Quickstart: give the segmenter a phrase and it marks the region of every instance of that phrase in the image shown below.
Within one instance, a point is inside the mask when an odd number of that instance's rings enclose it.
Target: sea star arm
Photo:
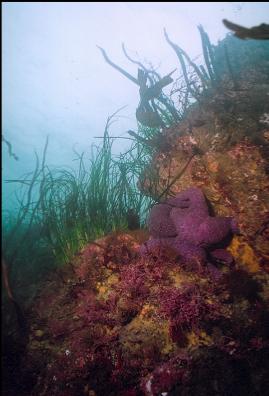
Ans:
[[[234,261],[234,259],[230,252],[224,249],[216,249],[212,251],[210,251],[210,255],[213,259],[217,261],[228,265],[232,265]]]
[[[140,253],[141,255],[145,255],[155,253],[159,254],[162,250],[163,249],[172,248],[173,250],[174,244],[174,239],[176,238],[151,238],[143,244],[140,248]]]
[[[165,204],[156,204],[152,209],[150,214],[148,223],[149,227],[149,231],[151,235],[155,238],[163,238],[176,236],[177,232],[174,224],[170,216],[171,207]]]
[[[228,217],[209,217],[201,223],[197,232],[197,240],[199,245],[204,246],[209,246],[221,242],[233,232],[232,218]]]

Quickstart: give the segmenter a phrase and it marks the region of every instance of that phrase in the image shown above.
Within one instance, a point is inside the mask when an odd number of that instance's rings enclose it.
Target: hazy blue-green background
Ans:
[[[47,160],[48,164],[54,166],[74,166],[72,147],[80,151],[87,150],[93,142],[99,142],[93,137],[102,135],[107,116],[122,106],[127,105],[110,131],[114,135],[124,135],[128,129],[136,129],[135,111],[139,98],[137,87],[104,62],[96,44],[105,48],[111,59],[125,68],[134,76],[137,72],[137,67],[127,61],[121,50],[121,43],[124,42],[131,55],[136,56],[136,50],[142,60],[146,59],[158,66],[161,74],[167,73],[179,65],[175,54],[164,40],[162,27],[166,27],[170,37],[189,53],[193,58],[201,54],[200,40],[197,25],[202,24],[214,44],[228,32],[222,23],[223,18],[247,26],[253,26],[269,20],[269,3],[248,2],[244,3],[225,2],[221,3],[129,3],[89,3],[3,2],[3,9],[3,134],[11,143],[19,161],[9,158],[6,145],[3,145],[3,179],[14,179],[34,168],[34,150],[41,152],[48,134],[50,138]],[[3,208],[12,207],[15,185],[3,184]],[[128,141],[118,140],[114,147],[116,152],[123,150]]]

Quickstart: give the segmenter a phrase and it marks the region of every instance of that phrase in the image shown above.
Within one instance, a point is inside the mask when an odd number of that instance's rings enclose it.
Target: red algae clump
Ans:
[[[208,394],[213,396],[217,386],[220,395],[231,394],[231,389],[237,389],[239,395],[243,391],[237,383],[242,372],[247,376],[249,388],[253,394],[260,394],[266,383],[266,371],[268,374],[268,341],[269,337],[268,318],[268,275],[264,272],[252,274],[240,269],[235,260],[235,268],[222,267],[223,275],[216,280],[206,268],[202,270],[186,269],[180,262],[180,258],[168,251],[141,257],[138,248],[149,236],[145,233],[132,231],[128,233],[114,233],[87,246],[79,253],[70,268],[62,271],[62,276],[50,281],[32,308],[32,325],[30,339],[24,359],[25,376],[29,375],[29,367],[36,363],[35,383],[30,395],[51,395],[140,396]]]

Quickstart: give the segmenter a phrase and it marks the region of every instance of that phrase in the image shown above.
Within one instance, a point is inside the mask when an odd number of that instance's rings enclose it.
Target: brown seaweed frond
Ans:
[[[183,49],[173,42],[172,42],[167,33],[166,29],[164,27],[164,34],[165,38],[168,43],[174,50],[180,62],[182,70],[183,76],[185,80],[187,87],[188,90],[194,98],[198,97],[200,93],[199,90],[195,87],[193,87],[193,83],[190,81],[187,70],[187,65],[188,64],[192,67],[196,74],[199,78],[204,89],[208,84],[208,78],[191,59],[189,56]]]
[[[229,29],[233,31],[235,36],[241,39],[253,39],[268,40],[269,38],[269,24],[267,24],[263,23],[258,26],[250,27],[252,28],[247,28],[237,24],[231,22],[225,19],[223,19],[223,24]]]
[[[106,62],[130,80],[139,86],[140,102],[136,112],[136,118],[141,124],[152,128],[165,126],[163,119],[166,111],[171,115],[174,121],[178,121],[180,119],[177,111],[172,102],[162,92],[163,88],[170,84],[173,80],[171,76],[175,70],[174,70],[162,78],[156,71],[146,68],[141,62],[130,57],[126,50],[124,43],[123,42],[122,49],[124,54],[130,62],[137,64],[139,66],[137,79],[134,77],[125,70],[110,60],[103,48],[97,46],[101,51]],[[165,110],[158,104],[159,101]]]
[[[98,46],[97,47],[101,52],[104,58],[108,64],[109,64],[130,80],[136,84],[139,85],[139,83],[137,79],[130,74],[125,70],[110,60],[105,51],[102,47]]]
[[[203,53],[204,58],[207,69],[212,85],[214,85],[216,81],[218,78],[217,68],[215,66],[215,58],[212,46],[208,35],[205,31],[201,24],[200,26],[199,24],[198,28],[201,38]]]
[[[18,156],[13,152],[11,143],[7,140],[5,138],[3,134],[2,136],[2,140],[5,144],[6,142],[6,144],[8,148],[8,152],[9,156],[14,158],[17,162],[19,160]]]
[[[27,334],[27,323],[25,315],[22,308],[15,298],[12,291],[10,284],[8,272],[8,268],[5,260],[2,256],[1,261],[1,267],[4,287],[7,293],[8,298],[14,306],[18,323],[19,326],[21,331],[21,336],[26,336]]]
[[[31,226],[33,223],[36,215],[41,205],[41,196],[36,202],[34,199],[34,189],[40,177],[44,176],[46,155],[47,151],[49,138],[47,136],[44,148],[41,163],[41,167],[37,153],[35,153],[36,159],[36,166],[32,176],[29,180],[19,180],[20,184],[25,184],[29,185],[26,197],[26,201],[24,204],[21,200],[20,204],[21,204],[16,223],[12,228],[9,235],[8,246],[8,251],[10,246],[12,246],[20,228],[26,219],[29,218],[29,221],[27,227],[27,231],[21,237],[19,241],[15,245],[10,254],[9,260],[9,264],[10,268],[11,268],[22,245],[28,237],[28,230],[30,233]],[[40,190],[41,192],[43,187],[43,183],[41,180],[40,185]]]

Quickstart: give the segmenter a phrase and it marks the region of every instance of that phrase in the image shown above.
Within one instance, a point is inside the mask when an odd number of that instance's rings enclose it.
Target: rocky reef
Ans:
[[[240,260],[235,259],[235,268],[220,267],[222,277],[214,277],[207,266],[192,268],[183,264],[173,251],[163,250],[157,254],[141,256],[139,252],[141,244],[147,240],[148,234],[140,230],[127,233],[112,234],[89,245],[80,252],[70,268],[61,273],[61,280],[55,275],[44,288],[32,310],[32,324],[29,343],[23,361],[24,375],[30,384],[35,383],[30,395],[88,395],[155,396],[163,394],[170,395],[202,395],[253,394],[265,394],[268,386],[269,317],[268,306],[269,277],[263,270],[251,274]]]
[[[164,196],[163,191],[170,197],[192,186],[201,188],[210,202],[211,211],[217,216],[229,216],[237,219],[241,235],[234,238],[230,248],[235,256],[243,260],[246,266],[255,270],[260,266],[268,271],[269,255],[268,235],[269,215],[269,186],[268,171],[269,145],[267,124],[259,124],[259,118],[255,123],[250,116],[245,116],[233,125],[229,122],[221,127],[220,117],[225,118],[224,114],[215,114],[209,109],[205,114],[201,107],[195,107],[186,120],[164,131],[164,139],[168,142],[169,150],[159,151],[155,154],[150,165],[141,176],[139,184],[145,194],[153,195],[157,199]],[[152,168],[159,174],[158,183],[152,182]],[[204,121],[204,125],[194,124],[200,116]]]

